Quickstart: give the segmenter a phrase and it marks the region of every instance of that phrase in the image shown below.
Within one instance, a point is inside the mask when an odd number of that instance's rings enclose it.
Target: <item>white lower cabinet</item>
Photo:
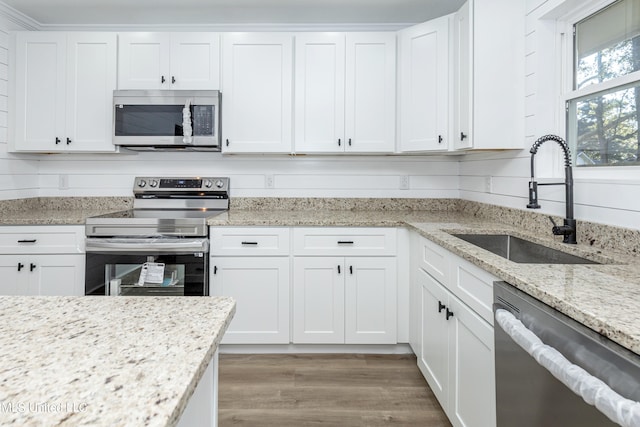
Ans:
[[[84,227],[80,226],[2,226],[0,230],[0,274],[2,278],[0,285],[0,295],[38,295],[61,296],[77,296],[84,295],[85,258],[84,249]]]
[[[277,227],[211,227],[210,295],[229,296],[236,300],[236,313],[222,340],[222,344],[288,344],[290,340],[290,286],[289,229]]]
[[[289,257],[214,257],[212,261],[211,286],[211,294],[229,296],[236,300],[236,313],[223,338],[222,343],[229,344],[288,344],[290,340],[289,333]]]
[[[396,257],[295,257],[294,262],[293,318],[293,343],[330,344],[393,344],[397,343],[396,300]]]
[[[419,368],[454,426],[459,427],[488,427],[495,426],[494,332],[492,324],[488,322],[483,308],[490,304],[492,296],[485,291],[495,278],[486,272],[420,236],[412,241],[412,253],[420,255],[412,257],[411,288],[411,298],[419,298],[419,302],[411,301],[410,326],[411,345],[417,356]],[[471,307],[480,307],[479,314]],[[436,272],[437,280],[428,269]]]
[[[84,271],[85,255],[35,255],[0,255],[0,273],[3,278],[0,288],[0,295],[34,295],[65,296],[84,295]]]
[[[293,343],[316,344],[397,344],[397,289],[396,230],[392,228],[350,228],[314,227],[310,228],[294,228],[293,233]]]

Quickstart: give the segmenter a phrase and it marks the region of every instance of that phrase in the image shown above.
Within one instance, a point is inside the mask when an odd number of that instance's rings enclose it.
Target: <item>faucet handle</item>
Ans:
[[[548,216],[549,220],[553,223],[552,232],[554,235],[562,235],[563,233],[562,229],[557,224],[551,216]]]

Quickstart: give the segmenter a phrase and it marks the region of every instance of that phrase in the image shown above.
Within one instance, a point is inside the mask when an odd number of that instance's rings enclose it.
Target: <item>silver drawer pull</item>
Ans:
[[[340,245],[350,245],[354,244],[354,241],[338,241],[337,243]]]
[[[36,243],[37,239],[23,239],[16,241],[19,243]]]
[[[243,241],[242,243],[241,241],[241,245],[250,245],[257,246],[258,244],[258,242]]]

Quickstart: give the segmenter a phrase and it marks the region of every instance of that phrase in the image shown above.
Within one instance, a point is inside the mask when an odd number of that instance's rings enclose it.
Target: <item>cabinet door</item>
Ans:
[[[371,257],[346,258],[345,267],[345,344],[397,344],[397,310],[396,261],[395,257],[375,258]]]
[[[25,261],[27,273],[29,276],[29,295],[35,295],[60,296],[79,296],[84,295],[84,291],[85,255],[38,255],[30,257]]]
[[[170,33],[140,32],[142,33],[123,33],[119,34],[118,55],[118,89],[170,89],[171,84],[170,75]]]
[[[292,152],[292,36],[287,34],[267,33],[230,33],[223,36],[223,75],[224,113],[222,116],[223,152],[288,153]]]
[[[16,34],[16,86],[14,147],[15,151],[42,151],[55,152],[64,150],[65,116],[65,79],[66,33],[20,32]]]
[[[467,0],[454,16],[454,35],[453,39],[455,44],[454,49],[454,114],[453,118],[454,122],[453,148],[458,149],[472,148],[473,144],[472,122],[471,81],[471,72],[473,61],[471,48],[473,42],[471,36],[472,26],[469,1]]]
[[[115,33],[72,33],[68,34],[67,42],[66,113],[66,131],[62,143],[67,151],[116,151],[112,141],[113,111],[113,91],[116,87],[117,55],[117,41]]]
[[[295,152],[344,152],[345,142],[344,136],[345,97],[345,37],[343,33],[313,33],[296,36],[295,51]]]
[[[427,273],[420,270],[419,280],[422,287],[422,346],[421,357],[418,361],[418,366],[445,411],[448,406],[449,368],[449,355],[448,351],[449,341],[448,323],[446,317],[446,308],[448,303],[449,293]]]
[[[449,17],[446,16],[399,31],[400,43],[400,113],[400,152],[410,152],[441,150],[448,150],[449,84]]]
[[[190,33],[171,33],[170,66],[170,80],[172,89],[209,90],[218,90],[220,86],[220,53],[219,34],[206,32]]]
[[[347,141],[345,152],[393,152],[395,148],[396,58],[396,35],[392,32],[384,33],[347,33],[346,38],[346,50],[345,137]]]
[[[494,331],[490,325],[458,299],[451,295],[449,305],[454,316],[449,319],[450,327],[450,354],[451,372],[449,396],[450,407],[447,412],[453,425],[457,427],[490,427],[496,425],[494,361]]]
[[[213,257],[211,263],[211,294],[216,295],[233,297],[237,304],[236,313],[224,337],[222,342],[228,344],[286,344],[290,343],[289,324],[289,257]]]
[[[344,257],[295,257],[294,261],[293,296],[293,343],[330,344],[343,344],[345,340],[344,331]]]
[[[24,256],[10,255],[2,255],[0,258],[0,274],[2,278],[0,282],[0,295],[29,295],[28,282],[28,267],[25,268]]]

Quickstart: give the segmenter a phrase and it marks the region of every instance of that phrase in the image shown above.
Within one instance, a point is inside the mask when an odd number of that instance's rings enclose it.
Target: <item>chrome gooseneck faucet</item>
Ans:
[[[564,185],[566,191],[565,195],[566,217],[562,226],[558,226],[550,216],[549,218],[553,224],[552,231],[553,235],[564,235],[563,243],[577,244],[576,221],[574,218],[573,199],[573,180],[570,153],[568,145],[561,137],[554,135],[545,135],[537,140],[532,146],[530,150],[531,156],[531,179],[529,185],[529,202],[526,208],[535,209],[541,208],[538,202],[538,186],[549,185]],[[564,151],[565,171],[565,182],[561,183],[542,183],[538,184],[535,180],[534,171],[534,158],[540,146],[547,141],[554,141],[558,143]]]

